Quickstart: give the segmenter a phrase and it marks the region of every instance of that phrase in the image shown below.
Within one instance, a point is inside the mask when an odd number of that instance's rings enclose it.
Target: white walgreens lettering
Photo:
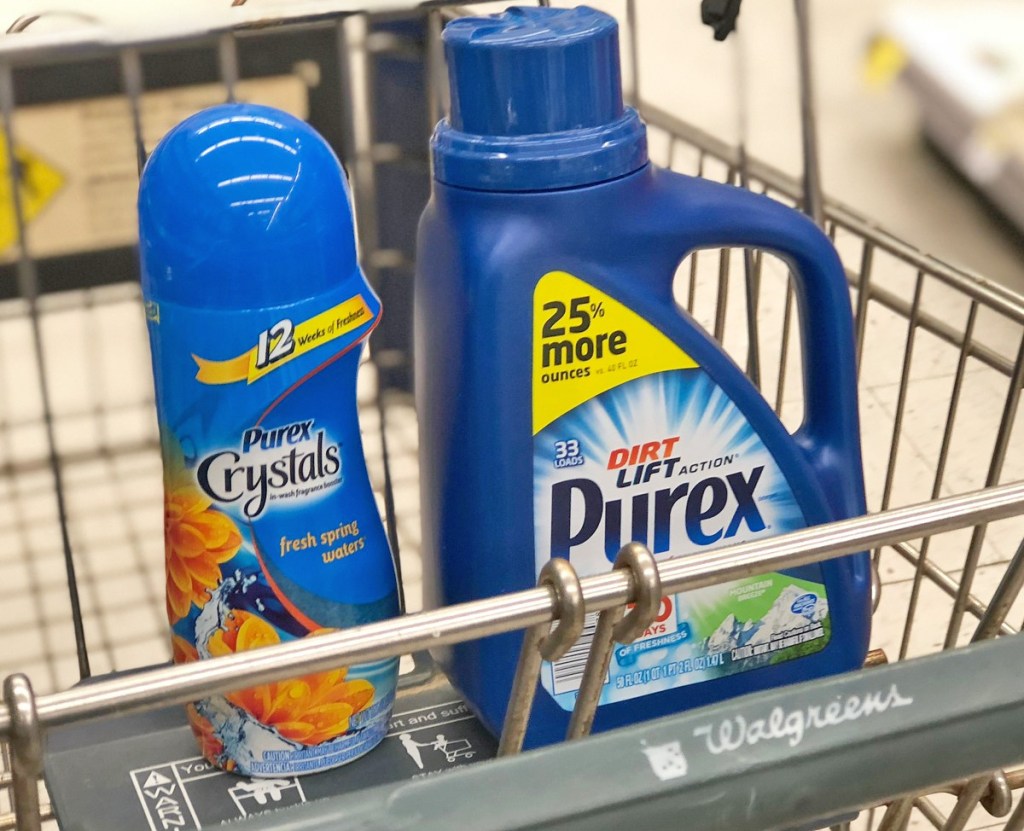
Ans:
[[[694,736],[705,738],[708,751],[715,755],[735,751],[745,745],[751,746],[763,741],[787,739],[790,747],[800,745],[808,729],[823,729],[913,704],[913,698],[902,696],[894,683],[886,692],[880,690],[836,699],[824,705],[812,705],[802,709],[786,711],[783,707],[774,707],[766,718],[748,719],[739,714],[722,720],[716,724],[701,725],[694,730]]]

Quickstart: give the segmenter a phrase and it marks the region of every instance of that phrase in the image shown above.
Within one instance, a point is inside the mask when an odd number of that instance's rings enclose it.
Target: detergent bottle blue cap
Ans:
[[[226,310],[256,309],[294,303],[341,286],[345,280],[359,280],[352,212],[344,172],[329,145],[305,122],[279,110],[263,106],[233,103],[209,108],[181,122],[160,141],[143,170],[138,201],[143,284],[146,297],[193,307]]]
[[[647,163],[646,132],[634,109],[623,107],[617,22],[608,14],[583,6],[575,8],[515,7],[495,16],[462,18],[449,23],[443,34],[451,91],[451,114],[437,126],[432,143],[436,179],[448,184],[479,189],[521,191],[560,189],[611,180],[635,171]]]

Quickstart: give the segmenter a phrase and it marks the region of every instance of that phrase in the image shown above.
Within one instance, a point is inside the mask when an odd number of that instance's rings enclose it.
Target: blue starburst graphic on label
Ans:
[[[633,311],[571,275],[554,271],[540,280],[534,298],[534,476],[535,564],[538,572],[551,557],[567,558],[582,576],[606,572],[624,543],[642,542],[662,561],[805,528],[807,521],[779,465],[738,406],[694,360]],[[667,597],[651,626],[633,643],[615,648],[600,703],[626,700],[798,658],[823,649],[830,639],[831,618],[820,566],[814,565],[758,576]],[[565,710],[573,707],[591,637],[589,628],[568,655],[542,672],[543,686]]]
[[[538,569],[552,556],[567,557],[582,574],[605,571],[623,543],[642,541],[657,555],[678,556],[718,543],[750,541],[769,531],[776,534],[803,527],[805,521],[792,493],[764,445],[736,406],[699,368],[661,373],[629,382],[590,400],[551,424],[537,436],[534,469],[537,529],[536,547]],[[571,443],[579,465],[552,465],[551,448]]]

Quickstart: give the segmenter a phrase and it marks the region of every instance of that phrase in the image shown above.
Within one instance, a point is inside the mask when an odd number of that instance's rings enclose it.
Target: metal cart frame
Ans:
[[[1007,617],[1024,584],[1024,543],[1007,562],[1000,583],[986,600],[973,591],[990,523],[1024,515],[1024,483],[1002,484],[1004,466],[1014,438],[1024,374],[1024,299],[985,280],[932,259],[839,204],[822,199],[817,185],[805,3],[797,1],[805,97],[805,190],[787,176],[645,103],[635,88],[633,99],[664,149],[660,162],[752,188],[791,204],[804,204],[838,243],[855,297],[858,358],[868,346],[871,315],[881,308],[906,326],[880,503],[873,515],[655,565],[645,551],[629,550],[611,573],[579,580],[562,566],[549,570],[535,589],[198,664],[154,669],[38,697],[23,674],[6,678],[0,720],[5,760],[0,786],[12,792],[15,814],[0,817],[0,828],[37,829],[42,821],[37,781],[43,769],[43,733],[57,725],[178,703],[230,689],[515,630],[527,630],[501,749],[507,758],[427,781],[388,786],[251,824],[253,828],[319,828],[343,818],[377,828],[446,828],[459,821],[483,828],[596,828],[629,821],[662,828],[668,817],[686,816],[695,827],[742,829],[790,827],[866,806],[887,805],[877,827],[903,829],[915,809],[936,828],[962,830],[980,803],[996,818],[1011,814],[1013,789],[1024,787],[1024,733],[1021,640],[995,637],[1018,633]],[[583,613],[602,613],[586,676],[598,679],[614,639],[627,640],[653,598],[775,569],[810,563],[865,549],[896,552],[914,571],[899,659],[910,654],[914,619],[924,586],[936,587],[953,601],[941,655],[771,692],[517,757],[543,655],[550,659],[575,639]],[[408,161],[398,149],[380,146],[357,109],[366,106],[374,52],[419,49],[430,79],[432,114],[443,113],[445,89],[438,34],[450,7],[430,6],[423,11],[429,37],[424,47],[395,37],[371,38],[359,10],[370,4],[317,1],[304,4],[300,19],[269,19],[262,12],[216,10],[208,32],[175,32],[174,40],[215,39],[228,98],[239,81],[236,44],[269,24],[333,28],[338,34],[339,73],[357,111],[346,111],[343,157],[347,160],[360,217],[361,250],[370,277],[401,254],[380,248],[374,208],[380,166]],[[41,409],[83,677],[90,673],[62,477],[66,460],[55,435],[42,322],[46,314],[17,180],[15,68],[97,53],[118,55],[141,165],[145,158],[140,100],[145,86],[139,55],[160,39],[98,31],[90,21],[79,39],[0,42],[0,106],[19,240],[17,271],[20,301],[7,316],[28,322],[39,373]],[[917,505],[892,509],[917,344],[925,335],[953,350],[956,365],[929,494]],[[948,497],[942,489],[962,395],[973,366],[1005,378],[1006,391],[983,482],[973,491]],[[775,376],[765,372],[764,328],[759,312],[769,258],[756,251],[742,256],[746,332],[740,340],[747,366],[781,414],[791,396],[793,297],[786,280]],[[696,315],[709,285],[706,324],[728,346],[733,306],[731,255],[725,251],[693,254],[681,269],[681,300]],[[492,817],[454,811],[445,795],[512,781],[532,796]],[[723,753],[710,734],[715,723],[769,723],[802,712],[801,737],[767,728],[739,754]],[[963,564],[956,574],[929,556],[933,539],[957,529],[971,529]],[[934,285],[964,301],[963,322],[932,312],[924,298]],[[586,736],[597,699],[585,679],[570,738]],[[878,276],[882,259],[909,273],[909,295]],[[994,320],[1013,333],[1008,350],[983,337]],[[393,534],[396,510],[384,446],[383,487]],[[635,81],[638,3],[626,4]],[[924,794],[940,789],[958,798],[947,816]],[[373,406],[382,414],[406,401],[381,389]],[[837,696],[855,717],[820,715]],[[582,769],[589,777],[564,779],[547,793],[556,772]],[[1024,829],[1024,808],[1017,807],[1004,828]],[[655,762],[658,750],[676,759],[673,775]],[[11,30],[31,33],[32,19],[22,19]],[[989,680],[982,690],[970,679],[983,671]],[[1,475],[14,479],[20,470],[9,463]],[[815,787],[793,787],[812,773]],[[380,3],[377,12],[412,4]],[[609,785],[595,794],[593,775]],[[712,282],[699,280],[710,261]],[[623,619],[627,602],[638,606]]]

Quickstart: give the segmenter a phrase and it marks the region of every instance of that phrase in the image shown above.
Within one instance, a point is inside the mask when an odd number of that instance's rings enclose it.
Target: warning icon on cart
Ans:
[[[673,741],[665,744],[652,746],[642,746],[641,750],[646,756],[654,774],[663,781],[684,777],[688,771],[688,767],[686,759],[679,741]]]
[[[475,756],[475,751],[470,741],[465,738],[448,738],[443,734],[437,734],[433,739],[422,743],[415,740],[409,732],[400,733],[398,738],[408,756],[413,760],[419,770],[425,770],[423,751],[435,751],[443,756],[446,764],[454,764],[459,758],[470,760]]]
[[[143,785],[143,790],[146,790],[159,787],[160,786],[172,784],[172,780],[155,770],[150,773]]]
[[[242,782],[229,789],[229,794],[243,818],[259,812],[271,805],[278,807],[293,804],[299,804],[304,801],[300,785],[296,779],[271,779],[267,780],[256,780],[249,782]]]

